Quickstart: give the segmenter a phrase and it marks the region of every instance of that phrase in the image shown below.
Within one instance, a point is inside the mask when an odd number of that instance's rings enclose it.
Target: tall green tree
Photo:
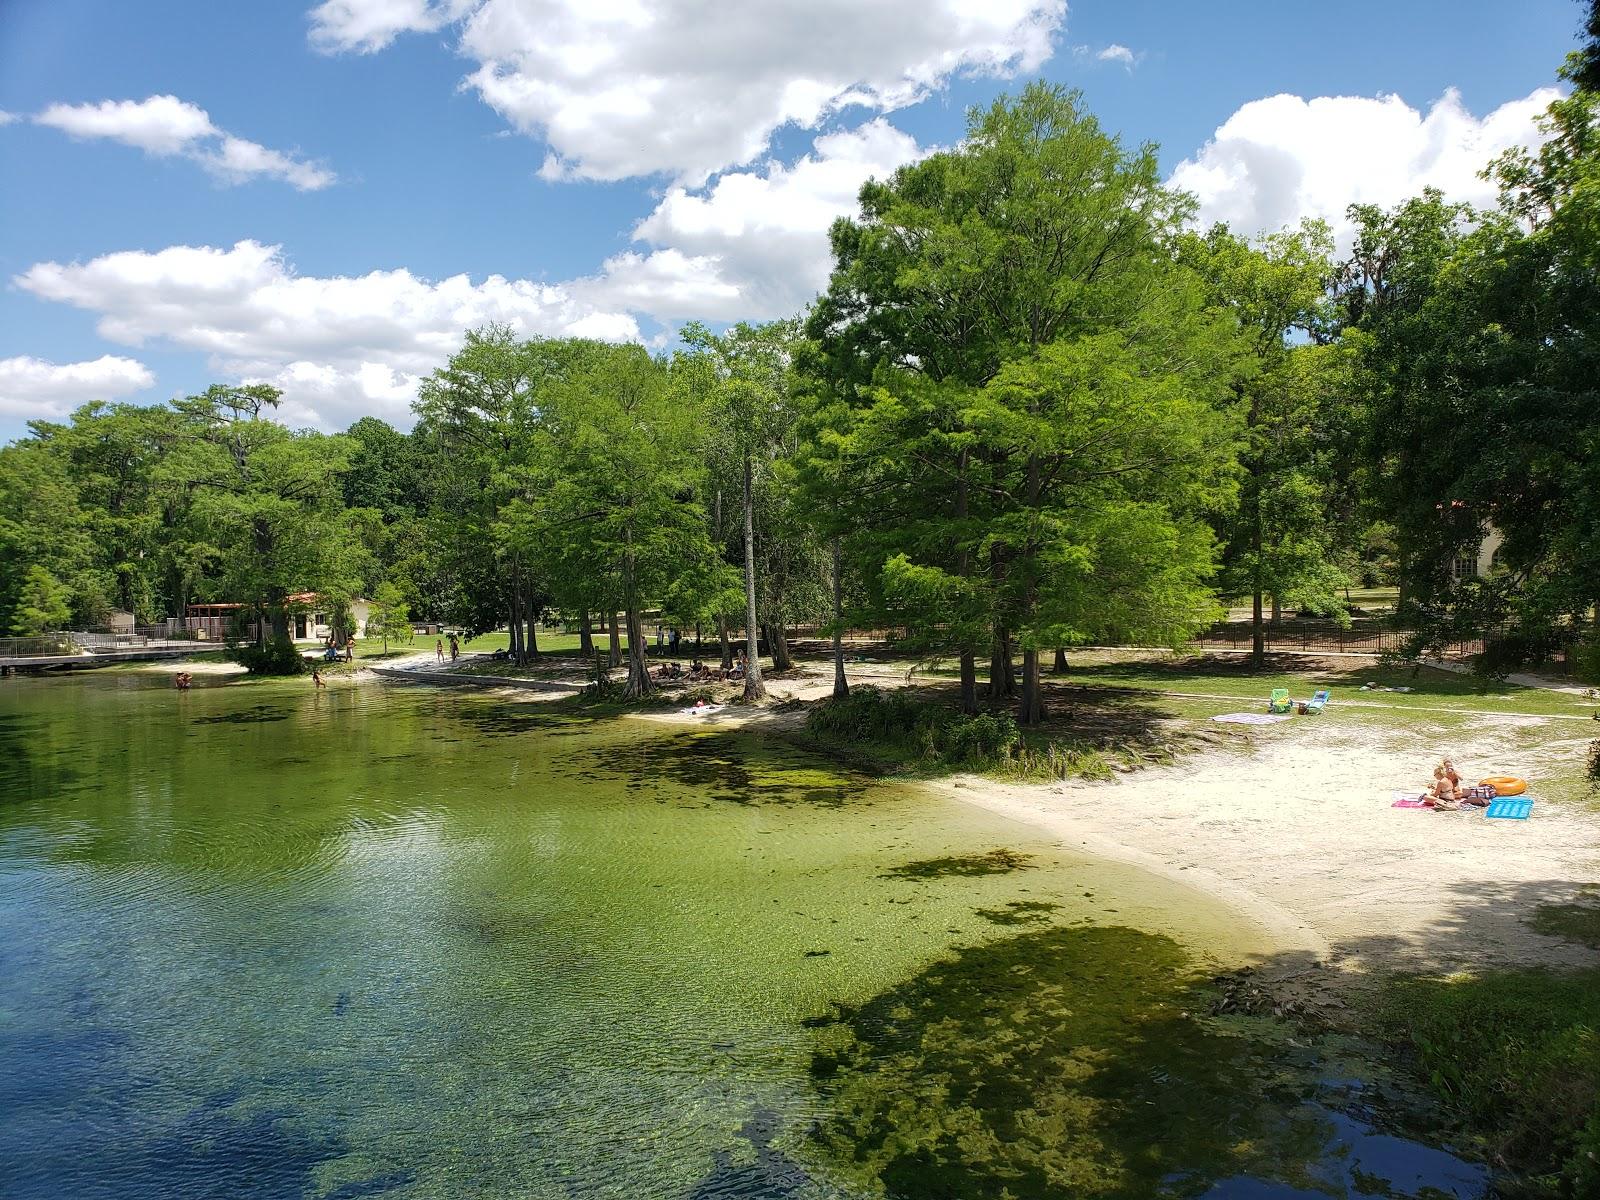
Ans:
[[[881,524],[893,585],[915,576],[921,596],[949,598],[933,625],[986,601],[992,628],[991,696],[1009,689],[1011,638],[1024,650],[1019,719],[1030,725],[1044,718],[1039,653],[1113,631],[1173,640],[1215,614],[1208,586],[1215,551],[1202,514],[1227,494],[1234,430],[1228,387],[1237,353],[1231,326],[1172,252],[1189,203],[1163,187],[1153,146],[1130,150],[1101,130],[1075,93],[1039,84],[971,115],[964,145],[900,170],[890,182],[862,188],[863,220],[835,224],[836,273],[809,326],[833,379],[858,409],[841,435],[855,439],[896,498],[879,511],[913,515],[898,527]],[[964,696],[976,647],[962,646]],[[927,550],[940,528],[946,533],[938,553]]]
[[[1270,594],[1274,620],[1285,601],[1327,612],[1344,612],[1340,590],[1346,579],[1336,564],[1337,525],[1330,520],[1331,496],[1340,468],[1330,452],[1327,414],[1337,410],[1338,347],[1293,342],[1327,331],[1333,242],[1325,223],[1310,221],[1250,243],[1219,226],[1184,239],[1180,256],[1206,281],[1211,300],[1233,315],[1245,353],[1235,385],[1246,426],[1240,461],[1243,476],[1238,505],[1219,521],[1225,545],[1223,587],[1227,592],[1252,598],[1252,660],[1258,668],[1265,659],[1264,598]]]
[[[715,555],[706,533],[704,511],[699,498],[702,472],[698,447],[702,425],[693,390],[678,384],[666,363],[653,359],[641,346],[594,346],[581,367],[550,392],[544,415],[549,436],[545,489],[537,514],[540,541],[572,568],[595,582],[614,578],[626,622],[628,670],[626,697],[637,700],[655,689],[648,670],[642,613],[647,604],[658,603],[714,569]]]
[[[794,569],[807,546],[807,532],[794,521],[778,528],[792,514],[791,481],[784,477],[782,463],[793,451],[798,414],[789,381],[796,330],[792,321],[759,326],[739,324],[720,336],[695,323],[685,328],[680,335],[694,353],[684,365],[687,377],[704,389],[711,422],[724,446],[720,459],[734,467],[742,519],[741,544],[745,591],[746,667],[743,686],[747,702],[766,695],[758,651],[763,609],[772,619],[766,624],[771,633],[769,645],[780,667],[787,665],[782,629],[787,617],[784,589],[804,572]],[[765,555],[757,555],[757,509],[762,510],[770,527],[761,531]]]
[[[217,550],[219,573],[212,585],[219,594],[248,602],[261,625],[263,644],[269,624],[273,642],[289,642],[290,595],[304,591],[349,592],[353,541],[343,516],[340,476],[348,468],[349,450],[346,439],[290,430],[268,418],[281,394],[269,385],[218,386],[174,403],[197,430],[161,464],[162,479],[192,496],[191,521]]]

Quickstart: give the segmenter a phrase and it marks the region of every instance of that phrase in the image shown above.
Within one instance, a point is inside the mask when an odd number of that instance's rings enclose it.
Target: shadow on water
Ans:
[[[591,719],[536,703],[495,703],[463,697],[446,695],[433,697],[432,712],[466,725],[482,735],[493,737],[511,736],[535,731],[558,735],[562,731],[576,726],[587,727],[593,723]]]
[[[890,1197],[1004,1200],[1008,1197],[1281,1197],[1310,1196],[1477,1197],[1486,1188],[1486,1171],[1445,1153],[1378,1131],[1360,1085],[1324,1080],[1325,1066],[1318,1049],[1272,1020],[1207,1016],[1213,995],[1172,939],[1125,928],[1051,928],[962,949],[822,1027],[811,1071],[829,1111],[809,1137],[821,1161],[857,1187],[882,1187]]]
[[[997,848],[988,852],[962,856],[948,856],[910,862],[883,872],[881,878],[909,880],[923,880],[953,877],[977,877],[1004,874],[1031,868],[1031,856],[1005,848]]]
[[[739,805],[804,805],[816,807],[840,807],[863,796],[874,783],[869,777],[832,764],[823,764],[812,754],[739,734],[716,733],[703,735],[671,737],[630,744],[617,744],[574,751],[560,762],[577,779],[624,779],[627,790],[688,793],[687,798]]]
[[[806,1194],[811,1181],[805,1169],[796,1161],[770,1144],[782,1125],[778,1115],[767,1109],[758,1109],[740,1128],[738,1136],[750,1146],[754,1161],[735,1163],[732,1151],[720,1150],[714,1152],[712,1169],[688,1194],[687,1200],[784,1200]]]
[[[211,715],[192,718],[191,723],[197,725],[239,725],[269,723],[287,720],[295,710],[286,707],[270,705],[256,705],[251,707],[238,709]]]

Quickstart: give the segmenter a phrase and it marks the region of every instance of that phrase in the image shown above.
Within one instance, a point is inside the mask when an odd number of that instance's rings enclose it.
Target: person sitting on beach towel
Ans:
[[[1431,797],[1431,806],[1437,811],[1452,811],[1459,808],[1457,786],[1444,766],[1440,765],[1433,770],[1434,781],[1425,797],[1425,804]]]

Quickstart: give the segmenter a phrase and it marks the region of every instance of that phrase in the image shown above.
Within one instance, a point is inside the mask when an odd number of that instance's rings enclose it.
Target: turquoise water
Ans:
[[[597,721],[453,690],[204,679],[184,695],[155,673],[119,672],[0,683],[0,1195],[8,1197],[773,1197],[1109,1195],[1479,1195],[1480,1170],[1376,1132],[1314,1057],[1280,1038],[1223,1030],[1197,1018],[1194,978],[1263,950],[1257,932],[1197,894],[1125,868],[1076,856],[1034,830],[932,795],[857,775],[768,738],[619,719]],[[1384,1155],[1396,1191],[1355,1190]]]

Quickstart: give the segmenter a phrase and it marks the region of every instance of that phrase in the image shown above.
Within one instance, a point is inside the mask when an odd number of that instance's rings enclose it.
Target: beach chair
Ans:
[[[1293,705],[1287,688],[1277,688],[1272,691],[1269,701],[1268,708],[1268,713],[1292,713]]]
[[[1330,692],[1326,689],[1320,689],[1315,692],[1313,696],[1306,704],[1303,711],[1308,714],[1318,714],[1324,709],[1330,698]]]

